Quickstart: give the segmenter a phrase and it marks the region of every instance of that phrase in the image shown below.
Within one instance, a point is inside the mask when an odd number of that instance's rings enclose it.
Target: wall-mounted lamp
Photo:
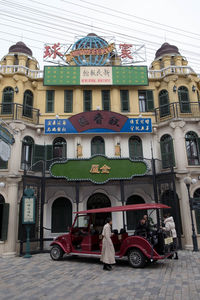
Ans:
[[[0,187],[4,188],[5,187],[5,183],[4,182],[0,182]]]
[[[177,89],[176,85],[174,85],[173,88],[173,92],[176,93]]]
[[[57,118],[55,119],[59,119],[59,115],[57,113],[55,117]]]
[[[18,87],[16,86],[14,89],[15,93],[18,93],[19,91]]]
[[[196,86],[193,85],[192,87],[192,91],[195,92],[196,90]]]

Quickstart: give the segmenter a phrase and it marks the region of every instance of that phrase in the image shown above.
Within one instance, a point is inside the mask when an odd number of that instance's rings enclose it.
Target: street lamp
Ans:
[[[195,252],[199,251],[198,247],[197,238],[195,231],[193,216],[192,209],[193,208],[192,205],[192,200],[190,194],[190,187],[191,183],[194,184],[196,183],[196,179],[192,179],[191,177],[185,177],[184,180],[184,184],[185,182],[188,191],[188,195],[190,207],[190,211],[192,227],[192,235],[193,247],[193,251],[195,251]]]

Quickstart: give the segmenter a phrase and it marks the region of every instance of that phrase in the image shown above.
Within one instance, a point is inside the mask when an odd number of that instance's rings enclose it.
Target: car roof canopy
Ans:
[[[100,213],[117,212],[124,211],[141,210],[159,209],[169,209],[170,207],[166,205],[159,203],[145,203],[143,204],[136,204],[121,206],[117,206],[102,208],[88,210],[76,212],[73,212],[79,214]]]

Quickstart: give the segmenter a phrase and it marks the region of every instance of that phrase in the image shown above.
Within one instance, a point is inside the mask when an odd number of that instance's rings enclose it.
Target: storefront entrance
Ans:
[[[92,209],[108,207],[111,207],[111,203],[110,200],[105,194],[101,193],[96,193],[89,197],[89,198],[87,202],[87,210]],[[107,217],[111,217],[111,213],[98,213],[100,214],[95,214],[93,217],[93,225],[97,230],[101,231]]]

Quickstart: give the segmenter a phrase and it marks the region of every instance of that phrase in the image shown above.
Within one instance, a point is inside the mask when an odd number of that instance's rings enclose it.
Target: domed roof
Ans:
[[[23,42],[20,41],[18,42],[14,45],[12,45],[9,49],[9,53],[11,52],[15,52],[22,53],[32,56],[32,52],[31,49],[26,46]]]
[[[179,49],[174,45],[170,45],[169,43],[164,43],[157,51],[156,50],[155,59],[166,54],[179,54],[180,56]]]

